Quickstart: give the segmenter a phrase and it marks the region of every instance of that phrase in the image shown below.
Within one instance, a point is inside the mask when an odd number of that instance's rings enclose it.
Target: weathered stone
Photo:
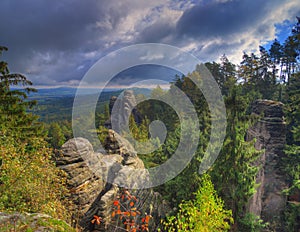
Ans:
[[[120,193],[120,189],[116,184],[126,183],[132,188],[140,186],[149,179],[148,171],[144,168],[144,163],[139,158],[132,145],[113,130],[109,130],[104,146],[108,154],[95,153],[91,145],[88,140],[81,138],[76,138],[70,140],[62,146],[61,153],[57,155],[56,163],[61,169],[67,173],[70,196],[70,200],[74,205],[68,209],[73,213],[74,224],[79,225],[83,231],[116,231],[116,227],[113,225],[111,215],[113,208],[113,202]],[[151,223],[151,232],[155,229],[161,217],[165,215],[168,209],[167,205],[159,194],[150,189],[142,190],[130,190],[139,200],[142,204],[141,212],[151,214],[154,218]],[[100,216],[102,220],[100,225],[90,223],[95,215]],[[139,170],[139,172],[134,171]]]
[[[67,184],[69,188],[70,194],[69,200],[74,204],[72,209],[73,215],[73,221],[76,225],[81,217],[82,218],[90,206],[94,201],[99,194],[104,188],[105,184],[104,180],[100,177],[95,175],[95,174],[88,164],[90,162],[101,163],[102,167],[104,164],[100,159],[95,157],[95,153],[93,152],[93,148],[89,141],[83,138],[75,138],[70,140],[63,145],[61,149],[61,153],[57,155],[56,160],[57,166],[61,168],[67,175]]]
[[[255,148],[258,150],[264,150],[258,161],[254,164],[261,167],[257,175],[257,182],[259,185],[256,192],[249,202],[249,212],[253,213],[261,217],[265,222],[269,222],[274,231],[284,231],[283,228],[282,214],[286,204],[286,198],[281,192],[288,187],[286,182],[284,173],[281,169],[281,160],[284,155],[283,151],[285,144],[285,139],[286,129],[283,117],[282,103],[268,100],[257,100],[253,105],[252,111],[254,114],[261,115],[257,123],[248,130],[248,140],[256,139]]]
[[[118,154],[126,158],[132,157],[135,158],[137,157],[137,153],[133,147],[129,142],[129,141],[120,136],[119,134],[112,130],[110,130],[109,129],[107,139],[106,137],[104,148],[107,150],[108,154]]]
[[[111,117],[111,118],[106,121],[104,125],[107,129],[112,129],[112,122],[118,129],[118,131],[122,131],[122,125],[128,125],[129,120],[129,116],[132,114],[134,118],[134,120],[138,125],[141,124],[142,120],[142,116],[139,112],[136,107],[136,101],[133,90],[125,90],[122,97],[120,95],[118,99],[116,96],[112,96],[110,100],[109,106],[109,110]]]

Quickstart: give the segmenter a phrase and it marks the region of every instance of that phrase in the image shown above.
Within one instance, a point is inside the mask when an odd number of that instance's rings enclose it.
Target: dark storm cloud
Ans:
[[[92,51],[101,48],[102,44],[98,39],[109,30],[104,27],[96,27],[96,23],[101,21],[106,18],[107,12],[108,1],[88,0],[89,1],[75,0],[53,1],[42,1],[28,0],[24,1],[10,0],[2,0],[0,4],[0,25],[1,31],[0,44],[8,47],[9,51],[3,55],[7,60],[12,71],[25,72],[33,65],[47,66],[49,67],[54,66],[59,70],[58,66],[67,67],[74,69],[82,63],[80,53]],[[51,78],[59,80],[73,78],[77,79],[81,78],[79,75],[69,76],[59,72]],[[112,28],[119,19],[118,15],[110,18],[109,24]],[[42,59],[38,60],[39,54],[46,55]],[[49,59],[45,58],[48,53]],[[71,61],[74,65],[69,65]]]
[[[168,36],[172,35],[175,31],[174,25],[170,24],[170,22],[160,22],[162,21],[158,22],[145,28],[141,33],[137,40],[139,42],[147,43],[148,42],[153,43],[157,42],[161,42],[162,40]]]
[[[270,38],[274,31],[274,21],[278,22],[275,15],[270,22],[266,21],[274,11],[282,8],[284,10],[293,8],[284,6],[297,0],[204,0],[186,1],[185,6],[181,6],[180,1],[163,1],[155,0],[151,1],[129,0],[56,0],[52,1],[44,0],[0,0],[0,45],[9,47],[9,51],[3,54],[3,58],[8,61],[11,71],[24,73],[36,84],[44,85],[75,84],[80,81],[83,76],[93,63],[111,51],[124,46],[137,43],[154,42],[160,42],[184,48],[188,51],[194,52],[207,60],[216,59],[224,53],[229,54],[246,49],[250,40],[257,41]],[[248,31],[252,33],[249,37],[249,41],[245,41],[245,35]],[[289,12],[285,15],[294,15]]]
[[[261,0],[257,1],[249,0],[232,0],[234,1],[220,2],[209,2],[198,5],[186,11],[178,22],[177,27],[177,32],[178,36],[190,36],[208,39],[209,38],[222,37],[243,31],[245,31],[260,21],[270,10],[270,1],[275,6],[278,1],[271,1]]]
[[[4,4],[2,1],[0,26],[5,33],[3,34],[2,39],[5,42],[17,46],[24,44],[29,45],[37,49],[58,49],[64,51],[79,46],[85,33],[90,32],[89,36],[93,39],[93,30],[89,27],[97,20],[99,13],[95,3],[97,1],[89,1],[93,4],[87,4],[83,1],[64,1],[60,2],[40,1],[18,1],[4,0]]]

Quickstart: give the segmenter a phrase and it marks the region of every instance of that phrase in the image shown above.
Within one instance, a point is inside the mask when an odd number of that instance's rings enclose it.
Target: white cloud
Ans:
[[[147,55],[140,57],[140,60],[149,62],[157,60],[161,60],[165,58],[164,54],[150,53],[147,54]]]
[[[197,56],[201,61],[218,61],[218,58],[224,54],[226,54],[231,61],[238,64],[241,60],[244,52],[250,53],[258,51],[260,45],[265,45],[276,38],[276,25],[280,24],[287,20],[291,21],[295,21],[295,17],[300,11],[299,0],[293,0],[289,1],[280,1],[282,2],[269,1],[265,8],[269,9],[259,20],[250,24],[242,30],[238,30],[229,34],[224,34],[224,36],[213,36],[206,40],[205,35],[197,38],[197,35],[184,38],[188,42],[177,41],[177,44],[181,46],[185,50],[190,52]],[[246,16],[240,16],[236,15],[236,20],[239,20],[239,17],[248,17]],[[228,1],[220,1],[223,3]],[[255,16],[255,12],[251,13]],[[224,22],[225,27],[226,22]],[[190,38],[191,42],[188,38]]]

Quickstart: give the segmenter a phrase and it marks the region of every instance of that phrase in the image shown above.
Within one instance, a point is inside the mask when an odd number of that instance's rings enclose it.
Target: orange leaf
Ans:
[[[130,202],[130,206],[133,207],[134,206],[134,202]]]
[[[124,215],[129,216],[130,216],[130,212],[125,212]]]
[[[131,212],[131,216],[135,217],[137,214],[136,212]]]
[[[150,217],[150,215],[146,215],[145,220],[146,223],[149,223]]]
[[[95,224],[99,225],[101,224],[101,222],[102,218],[96,215],[94,215],[94,219],[90,222],[93,224],[97,223]]]

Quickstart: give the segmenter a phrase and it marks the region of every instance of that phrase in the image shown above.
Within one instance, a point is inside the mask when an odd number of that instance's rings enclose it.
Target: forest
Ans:
[[[275,39],[270,48],[259,47],[259,53],[244,54],[240,64],[234,64],[224,55],[216,62],[204,63],[220,87],[226,107],[227,125],[225,139],[218,158],[205,174],[199,175],[198,168],[203,158],[210,135],[211,123],[210,110],[202,93],[192,81],[190,77],[199,75],[197,68],[187,76],[175,76],[168,91],[158,86],[150,92],[152,96],[167,96],[176,87],[183,91],[189,98],[196,110],[200,126],[199,143],[195,155],[190,163],[178,176],[164,184],[154,188],[168,204],[170,209],[166,216],[157,221],[156,231],[242,231],[300,231],[300,76],[300,17],[298,21],[283,44]],[[7,215],[17,213],[27,215],[25,220],[11,220],[5,223],[0,223],[0,231],[36,231],[40,226],[47,231],[81,231],[72,219],[72,203],[68,198],[70,194],[66,174],[55,165],[55,155],[64,143],[73,138],[71,117],[68,112],[58,113],[66,104],[70,104],[71,100],[58,99],[49,105],[46,103],[39,105],[27,96],[36,91],[31,81],[21,74],[10,73],[6,61],[0,61],[0,175],[0,219]],[[252,104],[259,99],[266,99],[273,104],[283,103],[284,118],[286,129],[286,139],[284,149],[284,155],[280,157],[278,169],[287,184],[286,188],[280,193],[288,199],[279,220],[266,220],[248,211],[249,200],[256,192],[259,185],[257,178],[260,168],[258,161],[264,150],[254,149],[255,140],[247,139],[248,130],[260,120],[263,115],[252,115]],[[138,141],[143,142],[149,139],[149,124],[156,119],[164,122],[168,132],[165,142],[150,154],[137,154],[147,168],[156,167],[170,158],[176,149],[180,140],[181,128],[179,117],[171,107],[164,103],[154,100],[148,100],[138,105],[137,109],[144,118],[138,124],[132,116],[129,123],[132,136]],[[104,141],[108,130],[103,126],[110,116],[109,107],[109,97],[120,92],[106,94],[95,111],[96,126],[100,141]],[[138,220],[116,227],[116,231],[152,231],[148,227],[149,215]],[[136,218],[139,209],[132,209],[136,199],[129,192],[117,199],[127,198],[131,200],[124,217]],[[120,200],[114,202],[115,210],[112,217],[120,217]],[[50,215],[38,221],[28,216],[35,213]],[[96,214],[90,224],[102,224],[102,219]],[[0,47],[1,56],[7,51],[7,47]],[[194,121],[190,121],[190,127],[193,128]],[[137,97],[143,98],[141,91]],[[158,142],[153,138],[153,144]]]

